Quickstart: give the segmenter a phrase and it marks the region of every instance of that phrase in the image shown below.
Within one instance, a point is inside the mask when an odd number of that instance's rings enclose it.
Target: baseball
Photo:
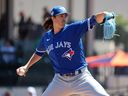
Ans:
[[[19,73],[17,73],[21,76],[23,76],[25,74],[25,70],[21,69],[19,69]]]

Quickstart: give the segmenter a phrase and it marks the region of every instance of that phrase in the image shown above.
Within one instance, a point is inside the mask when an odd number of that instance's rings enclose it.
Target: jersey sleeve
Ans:
[[[44,45],[44,37],[42,37],[39,43],[36,48],[35,53],[36,54],[40,56],[43,56],[44,55],[46,51]]]
[[[73,24],[71,24],[73,28],[75,31],[76,35],[81,37],[83,34],[92,29],[95,24],[96,24],[96,20],[94,15],[90,17],[90,18],[82,20],[82,21],[77,22]],[[73,34],[74,34],[74,33],[73,32]]]
[[[89,30],[91,30],[92,29],[95,24],[96,26],[97,21],[96,23],[96,18],[94,14],[93,16],[87,19],[88,25],[87,23],[88,29]]]

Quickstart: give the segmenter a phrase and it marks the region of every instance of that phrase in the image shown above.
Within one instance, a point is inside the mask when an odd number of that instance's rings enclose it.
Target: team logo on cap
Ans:
[[[63,52],[65,53],[61,56],[66,58],[70,60],[71,60],[73,55],[74,55],[75,52],[71,49],[73,48],[71,48],[65,52]]]
[[[52,10],[51,14],[53,17],[54,12]]]

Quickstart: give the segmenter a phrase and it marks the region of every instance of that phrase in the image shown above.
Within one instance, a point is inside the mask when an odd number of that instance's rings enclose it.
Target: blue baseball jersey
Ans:
[[[82,38],[81,40],[82,35],[88,31],[90,29],[96,24],[95,16],[91,16],[93,17],[80,21],[67,25],[66,24],[62,30],[56,34],[54,34],[53,30],[50,30],[43,35],[39,44],[36,49],[36,51],[35,53],[40,56],[42,56],[46,51],[48,55],[52,62],[54,69],[56,73],[60,73],[63,74],[73,72],[76,70],[78,70],[83,67],[87,66],[87,64],[85,60],[84,52],[84,48],[82,42]]]

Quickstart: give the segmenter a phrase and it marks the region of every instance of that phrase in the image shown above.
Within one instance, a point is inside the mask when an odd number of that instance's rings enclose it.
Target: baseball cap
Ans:
[[[62,6],[56,6],[52,8],[51,12],[51,16],[55,16],[66,13],[67,14],[68,14],[67,10]]]

